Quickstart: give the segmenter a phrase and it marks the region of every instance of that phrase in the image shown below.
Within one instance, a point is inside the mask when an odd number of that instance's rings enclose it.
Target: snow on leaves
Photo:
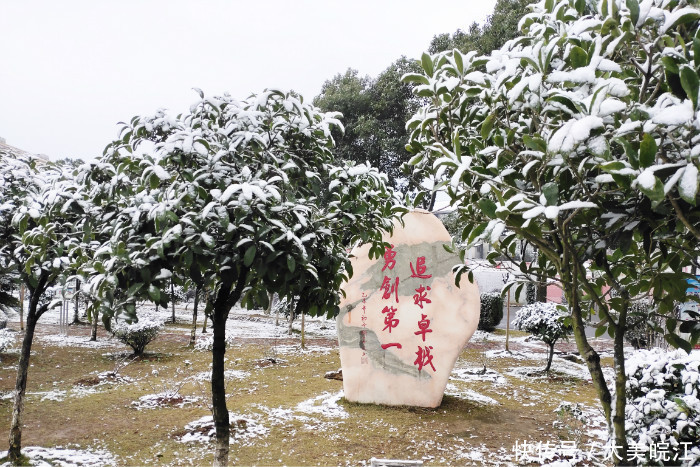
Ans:
[[[541,203],[542,186],[534,181],[534,174],[551,178],[570,168],[586,188],[568,193],[561,203],[574,202],[578,209],[602,210],[602,203],[589,195],[611,183],[632,185],[657,204],[666,197],[680,199],[694,207],[698,193],[699,180],[697,171],[699,151],[692,151],[700,142],[700,114],[698,104],[698,70],[700,46],[686,46],[694,41],[700,10],[686,2],[598,0],[597,11],[590,11],[584,2],[557,0],[538,3],[520,22],[523,35],[484,57],[453,50],[422,59],[425,75],[408,75],[403,79],[417,83],[416,93],[430,102],[410,120],[412,164],[421,167],[431,166],[449,182],[449,195],[458,200],[473,187],[481,187],[480,194],[493,199],[499,218],[509,214],[522,215],[524,220],[539,218],[554,219],[571,215],[563,206]],[[472,240],[488,239],[497,224],[491,224]],[[444,138],[435,139],[433,130],[446,121]],[[682,171],[663,170],[669,164],[682,163]],[[523,169],[504,174],[504,170],[515,166]]]

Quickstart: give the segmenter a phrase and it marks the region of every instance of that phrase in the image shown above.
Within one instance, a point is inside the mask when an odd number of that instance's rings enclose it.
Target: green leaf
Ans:
[[[679,74],[679,68],[673,57],[666,55],[668,56],[663,56],[661,59],[662,64],[665,70],[673,74]]]
[[[640,9],[639,4],[637,0],[626,0],[626,5],[630,11],[630,18],[632,21],[633,25],[636,25],[638,21],[639,17]]]
[[[661,31],[666,30],[663,32],[668,32],[668,30],[683,24],[700,19],[700,12],[694,11],[690,11],[682,15],[677,18],[669,25],[664,24]]]
[[[618,137],[613,140],[623,146],[626,155],[630,164],[635,170],[639,168],[639,157],[637,151],[628,140],[623,137]]]
[[[694,36],[693,41],[693,50],[695,67],[696,69],[700,69],[700,38]]]
[[[649,134],[645,133],[642,140],[640,144],[639,158],[640,168],[646,168],[650,166],[654,163],[657,151],[658,148],[654,138]]]
[[[408,73],[401,78],[402,82],[407,83],[412,83],[428,85],[429,81],[427,77],[421,74],[413,73]]]
[[[496,213],[497,205],[491,200],[487,198],[481,198],[478,202],[479,207],[484,214],[490,218],[496,218]]]
[[[653,201],[661,201],[665,195],[664,190],[664,186],[660,179],[655,176],[655,182],[654,186],[650,189],[639,184],[639,189],[648,197]]]
[[[677,348],[681,348],[688,353],[692,352],[692,347],[689,342],[681,338],[675,334],[665,334],[665,339],[672,347]]]
[[[542,188],[542,192],[546,200],[548,206],[556,206],[558,201],[558,185],[554,182],[550,182],[545,184]]]
[[[596,328],[595,335],[596,338],[601,337],[606,332],[607,328],[606,326],[602,325],[601,325]]]
[[[523,135],[523,141],[526,146],[530,149],[541,152],[546,153],[547,146],[545,141],[541,138],[536,136]]]
[[[434,72],[433,63],[432,59],[430,55],[426,53],[423,53],[421,59],[421,64],[426,73],[429,77],[432,77]]]
[[[582,15],[585,13],[586,0],[576,0],[575,5],[575,7],[579,14]]]
[[[294,272],[296,268],[296,262],[293,256],[289,255],[287,257],[287,265],[288,269],[290,272]]]
[[[133,285],[128,289],[127,294],[128,296],[132,296],[136,294],[143,286],[143,283],[137,283]]]
[[[481,131],[481,135],[482,139],[486,140],[490,134],[496,120],[496,114],[491,114],[486,118],[482,124]]]
[[[587,52],[578,46],[572,46],[570,53],[570,63],[573,68],[578,68],[585,67],[588,63],[588,56]]]
[[[691,100],[693,105],[693,109],[697,109],[698,99],[698,93],[700,86],[700,80],[695,70],[688,66],[686,64],[680,68],[680,73],[681,85],[688,96]]]
[[[247,267],[251,266],[255,257],[256,253],[257,250],[255,245],[250,245],[252,246],[248,247],[244,255],[244,258],[243,263],[245,267]]]
[[[158,303],[160,302],[161,294],[160,289],[151,284],[148,289],[148,294],[150,298],[153,302]]]

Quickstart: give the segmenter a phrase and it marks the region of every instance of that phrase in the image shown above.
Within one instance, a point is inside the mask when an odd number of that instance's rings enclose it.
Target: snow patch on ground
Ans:
[[[448,383],[445,390],[445,394],[448,395],[457,397],[461,399],[467,400],[481,404],[490,405],[500,405],[499,402],[492,398],[484,395],[472,390],[468,389],[461,389],[457,388],[454,384]]]
[[[455,380],[468,382],[481,381],[486,381],[501,385],[507,384],[506,379],[499,373],[491,369],[467,367],[469,368],[464,368],[454,369],[450,375],[450,379]]]
[[[32,466],[47,467],[55,466],[64,467],[93,467],[112,466],[116,465],[116,459],[111,453],[103,449],[87,450],[58,447],[54,448],[46,448],[34,446],[30,446],[22,449],[22,454],[30,458],[30,462]],[[0,467],[11,467],[11,464],[8,462],[0,465]],[[0,458],[7,456],[7,451],[0,452]]]
[[[303,413],[315,415],[322,415],[331,418],[339,418],[344,419],[349,416],[348,412],[337,403],[344,397],[344,391],[340,391],[336,394],[325,392],[320,395],[302,402],[296,406],[296,411]]]
[[[251,441],[268,435],[269,429],[261,424],[253,418],[233,413],[229,413],[229,419],[231,427],[230,444],[239,443],[246,445],[252,444]],[[207,443],[213,440],[215,436],[215,428],[212,416],[205,416],[190,423],[185,426],[185,434],[181,437],[180,442],[185,443]]]
[[[76,335],[77,336],[54,334],[50,334],[46,335],[37,335],[36,337],[40,342],[60,347],[77,347],[98,349],[111,348],[124,348],[125,346],[118,341],[112,339],[104,340],[90,341],[88,336]]]
[[[201,397],[191,396],[184,396],[167,392],[160,392],[162,393],[144,395],[137,400],[131,403],[132,407],[138,410],[153,409],[164,407],[176,407],[181,408],[186,406],[195,404],[201,400]]]
[[[250,373],[242,370],[235,370],[231,369],[224,371],[224,376],[225,380],[244,379],[248,378],[250,375]],[[206,382],[211,381],[211,371],[207,371],[205,372],[200,372],[194,375],[192,378],[195,381],[202,382]]]

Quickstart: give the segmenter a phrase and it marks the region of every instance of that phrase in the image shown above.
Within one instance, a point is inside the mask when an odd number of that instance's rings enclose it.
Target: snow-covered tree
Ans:
[[[628,436],[642,454],[635,461],[641,465],[698,465],[700,461],[700,354],[694,352],[689,355],[680,350],[668,352],[658,349],[651,350],[639,350],[629,359],[627,369],[628,376],[627,387],[626,428]],[[665,453],[658,449],[653,452],[652,447],[658,447],[665,443],[668,447]]]
[[[587,364],[609,425],[614,428],[619,457],[625,458],[627,443],[624,431],[624,337],[630,303],[650,293],[662,317],[686,294],[683,267],[696,264],[697,238],[693,231],[700,218],[697,207],[699,122],[698,118],[696,62],[700,60],[700,44],[697,38],[699,10],[683,0],[624,0],[545,0],[521,21],[523,35],[487,56],[452,51],[422,58],[423,74],[407,75],[403,79],[419,84],[415,91],[429,102],[409,123],[411,151],[416,154],[410,164],[438,176],[465,226],[461,240],[467,243],[488,241],[496,245],[496,254],[513,256],[522,239],[538,249],[538,262],[518,264],[527,276],[561,281],[568,302],[577,345]],[[594,307],[606,323],[599,330],[614,336],[617,397],[614,405],[600,366],[600,359],[585,335],[585,321]],[[667,340],[676,346],[690,347],[669,324]]]
[[[549,349],[546,367],[543,371],[548,372],[551,367],[555,343],[559,340],[567,337],[572,334],[573,330],[566,322],[568,314],[559,308],[563,306],[550,302],[545,303],[537,302],[525,306],[516,312],[516,318],[513,323],[518,329],[523,330],[531,334],[548,345]]]
[[[102,313],[136,320],[136,302],[144,297],[165,306],[168,294],[162,292],[174,273],[210,290],[211,296],[207,308],[213,327],[212,403],[216,432],[216,465],[226,465],[229,451],[229,421],[224,384],[225,323],[235,303],[255,301],[265,307],[270,290],[286,297],[302,294],[304,309],[311,313],[337,313],[341,280],[351,272],[346,246],[356,241],[373,242],[372,255],[382,254],[381,233],[391,228],[393,218],[400,210],[385,186],[385,178],[369,167],[338,168],[333,165],[331,128],[339,124],[332,114],[323,114],[294,95],[270,90],[241,101],[228,96],[206,97],[202,94],[189,112],[175,117],[161,110],[151,117],[135,117],[122,129],[121,138],[108,146],[102,159],[93,163],[85,179],[103,214],[102,229],[112,237],[94,255],[91,289],[104,299]]]
[[[60,165],[28,157],[19,157],[7,154],[0,154],[0,250],[1,264],[12,265],[20,281],[30,293],[26,319],[26,325],[19,359],[9,440],[8,456],[14,463],[21,455],[22,409],[25,395],[30,354],[37,320],[50,308],[50,302],[45,295],[46,291],[69,273],[72,255],[80,246],[83,235],[83,215],[87,207],[70,169]]]

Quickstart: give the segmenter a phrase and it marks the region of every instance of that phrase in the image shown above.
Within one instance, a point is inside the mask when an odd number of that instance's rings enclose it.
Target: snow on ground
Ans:
[[[132,407],[138,410],[153,409],[164,407],[176,407],[180,408],[198,403],[201,399],[201,397],[191,396],[183,396],[176,393],[168,392],[160,392],[162,393],[144,395],[137,400],[131,403]]]
[[[113,466],[117,464],[115,457],[107,451],[101,449],[87,450],[65,447],[47,448],[32,446],[22,448],[22,454],[30,458],[30,462],[32,466],[45,467],[92,467]],[[0,464],[0,467],[10,467],[13,465],[8,462]],[[0,458],[7,456],[7,451],[0,452]]]
[[[296,411],[304,414],[319,415],[330,418],[337,418],[344,419],[349,416],[348,412],[342,407],[338,403],[344,396],[343,390],[336,393],[331,393],[325,392],[320,395],[302,402],[296,406]]]
[[[479,393],[470,389],[461,389],[454,385],[455,384],[448,383],[445,390],[445,395],[454,396],[461,399],[467,400],[481,404],[490,405],[500,405],[499,402],[492,398]]]
[[[233,413],[229,413],[229,419],[231,427],[230,444],[239,443],[245,445],[249,445],[253,443],[255,439],[267,436],[270,430],[250,415],[243,416]],[[190,423],[185,426],[185,434],[180,438],[180,442],[185,443],[206,443],[212,441],[215,435],[215,428],[212,416],[205,416]]]
[[[125,348],[127,347],[116,339],[99,339],[95,341],[90,341],[88,336],[80,335],[42,334],[37,334],[35,338],[40,342],[60,347],[77,347],[98,349],[115,348]]]

